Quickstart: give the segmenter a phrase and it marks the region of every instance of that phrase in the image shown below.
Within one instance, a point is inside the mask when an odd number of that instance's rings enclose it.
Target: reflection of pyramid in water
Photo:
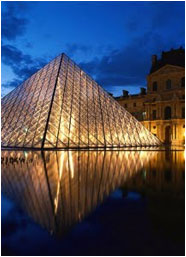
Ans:
[[[159,145],[160,141],[153,135],[139,122],[122,107],[110,96],[92,79],[73,62],[66,55],[62,54],[32,76],[2,99],[2,147],[48,148],[69,148],[104,147],[110,147]]]
[[[109,194],[117,188],[124,185],[127,181],[132,179],[142,169],[146,167],[155,154],[154,150],[145,152],[141,151],[76,151],[44,151],[43,152],[37,151],[24,152],[18,151],[2,151],[2,193],[11,199],[27,213],[34,220],[49,231],[62,235],[66,231],[70,229],[72,225],[79,222],[90,213],[107,198]]]

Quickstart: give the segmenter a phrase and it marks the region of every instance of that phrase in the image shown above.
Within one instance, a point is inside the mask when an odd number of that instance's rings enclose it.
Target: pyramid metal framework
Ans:
[[[121,106],[100,86],[89,76],[82,70],[69,58],[65,54],[61,54],[12,91],[2,99],[2,147],[37,148],[42,149],[53,148],[65,149],[72,148],[87,148],[110,147],[141,146],[155,146],[160,145],[160,140],[151,133],[127,111]]]

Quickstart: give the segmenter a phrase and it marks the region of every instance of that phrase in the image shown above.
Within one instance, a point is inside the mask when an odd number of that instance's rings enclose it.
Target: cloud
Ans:
[[[26,8],[25,4],[16,2],[15,3],[9,2],[10,3],[6,2],[2,3],[2,12],[2,28],[1,33],[2,39],[13,40],[14,40],[19,36],[23,35],[25,33],[26,27],[28,23],[28,19],[21,17],[19,17],[19,15],[22,16],[21,12]]]
[[[79,63],[82,68],[91,75],[103,86],[109,90],[109,88],[118,87],[132,86],[136,87],[143,86],[146,84],[146,77],[151,67],[151,55],[154,54],[161,53],[162,49],[165,50],[171,50],[169,49],[175,45],[171,41],[167,42],[157,33],[152,32],[147,32],[141,36],[136,38],[126,46],[119,49],[112,50],[107,54],[101,58],[96,58],[91,61],[87,62],[83,62]]]
[[[42,58],[33,58],[31,55],[25,54],[20,50],[14,46],[8,44],[4,44],[1,49],[2,51],[2,62],[6,65],[10,67],[15,74],[16,77],[13,80],[3,84],[2,87],[5,88],[14,88],[41,68],[47,63],[47,60]]]
[[[2,63],[10,67],[15,74],[15,78],[12,80],[2,84],[1,89],[1,95],[4,96],[17,86],[24,80],[31,75],[46,63],[42,60],[35,60],[29,55],[24,54],[14,46],[11,44],[5,44],[4,42],[10,41],[14,42],[17,37],[24,35],[26,31],[29,20],[23,16],[26,12],[28,15],[28,4],[25,2],[6,2],[8,1],[2,3],[2,44],[1,48],[2,54]],[[25,46],[31,48],[32,46],[28,41]]]
[[[135,85],[138,83],[144,83],[145,77],[148,71],[148,67],[150,63],[148,56],[144,55],[144,47],[142,46],[139,48],[138,42],[134,42],[133,44],[127,46],[121,49],[117,49],[112,51],[100,59],[96,58],[89,62],[85,63],[80,63],[80,65],[84,70],[90,74],[95,76],[97,81],[104,86],[109,86],[113,85],[117,86],[130,85]]]
[[[24,54],[14,46],[7,44],[6,45],[2,45],[2,59],[3,63],[13,68],[15,67],[13,66],[22,65],[23,63],[28,64],[32,62],[31,56],[27,55]]]
[[[89,53],[91,51],[92,47],[87,45],[79,44],[81,45],[75,44],[66,44],[66,50],[68,54],[72,56],[78,52],[81,52],[85,54]]]
[[[24,45],[28,48],[32,48],[33,46],[33,44],[29,42],[28,42]]]
[[[2,87],[7,88],[11,88],[9,89],[14,88],[20,84],[21,84],[22,80],[18,79],[13,79],[13,80],[8,82],[5,84],[6,83],[2,84]]]
[[[35,58],[35,59],[30,55],[25,54],[20,50],[14,46],[7,44],[6,45],[2,45],[2,61],[3,63],[11,68],[15,74],[17,76],[22,79],[26,79],[27,78],[37,71],[39,69],[46,64],[47,61],[45,59],[41,58]]]
[[[13,90],[13,89],[19,85],[23,82],[23,80],[15,78],[15,79],[12,80],[2,84],[1,87],[1,97],[3,97]]]

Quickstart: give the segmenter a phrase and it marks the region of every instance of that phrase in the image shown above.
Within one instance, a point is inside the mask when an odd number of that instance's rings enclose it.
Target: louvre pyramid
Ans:
[[[150,146],[159,145],[160,141],[129,113],[122,107],[100,86],[71,60],[65,54],[61,54],[33,75],[2,99],[2,147],[37,148],[41,149],[46,148],[58,148],[62,149],[69,148],[86,148],[109,147],[142,146]]]

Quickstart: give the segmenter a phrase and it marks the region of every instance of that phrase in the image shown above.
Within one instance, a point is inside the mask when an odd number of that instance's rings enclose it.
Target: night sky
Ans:
[[[138,93],[141,86],[146,86],[146,76],[150,70],[151,62],[151,55],[156,54],[160,55],[163,50],[166,51],[172,48],[185,47],[185,11],[184,2],[9,2],[3,1],[2,6],[2,97],[6,94],[21,82],[26,79],[36,71],[62,52],[66,53],[73,60],[107,90],[115,95],[121,95],[123,89],[129,90],[130,93]]]

